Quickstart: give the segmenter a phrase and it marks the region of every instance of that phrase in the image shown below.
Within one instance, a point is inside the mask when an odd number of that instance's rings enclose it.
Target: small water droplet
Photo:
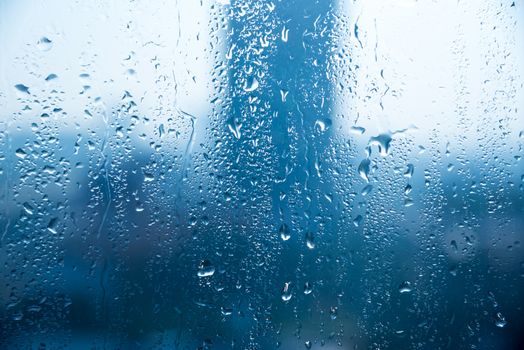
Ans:
[[[58,78],[58,76],[57,75],[52,73],[53,74],[49,74],[45,79],[45,81],[50,81]]]
[[[373,186],[369,184],[367,185],[362,189],[361,194],[362,196],[366,196],[368,194],[372,191],[373,187]]]
[[[281,296],[282,300],[286,302],[290,300],[292,298],[291,287],[290,289],[291,283],[292,282],[285,282],[281,292]]]
[[[407,168],[405,172],[404,171],[404,176],[408,178],[411,178],[413,176],[414,170],[414,165],[410,163],[410,164],[407,165]]]
[[[412,290],[411,283],[409,281],[405,281],[401,283],[398,290],[400,291],[398,292],[402,294],[405,293],[410,293]]]
[[[312,292],[312,285],[308,282],[306,282],[304,286],[304,294],[307,295],[311,294]]]
[[[238,120],[237,122],[237,118],[230,118],[230,119],[227,123],[228,128],[233,135],[236,139],[240,139],[242,135],[241,133],[242,123],[241,124]]]
[[[232,308],[222,307],[221,308],[221,313],[223,316],[227,316],[231,315],[233,311]]]
[[[290,91],[283,89],[281,89],[280,92],[281,96],[281,100],[284,104],[286,101],[287,96],[289,92]]]
[[[259,83],[257,79],[255,77],[251,76],[249,76],[244,85],[244,91],[249,92],[251,92],[255,90],[259,87]]]
[[[45,37],[40,38],[37,44],[38,49],[42,51],[48,51],[52,48],[53,44],[53,42],[48,38],[44,36]]]
[[[23,313],[19,311],[17,312],[16,312],[12,315],[12,319],[15,321],[21,321],[23,318]]]
[[[288,29],[285,27],[283,27],[281,34],[281,38],[283,42],[288,42],[289,33],[289,29]]]
[[[15,87],[17,91],[23,94],[30,94],[29,87],[23,84],[17,84],[13,87]]]
[[[285,241],[289,240],[291,236],[290,234],[290,230],[287,224],[283,223],[280,225],[279,232],[280,236],[283,241]]]
[[[149,173],[144,172],[144,182],[150,182],[154,181],[154,175]]]
[[[379,152],[380,155],[384,157],[388,155],[390,150],[390,146],[392,139],[391,135],[389,134],[380,134],[377,136],[371,137],[368,146],[372,146],[374,145],[378,146]]]
[[[366,129],[362,127],[357,126],[353,126],[350,128],[350,132],[354,134],[361,135],[365,132]]]
[[[315,122],[315,128],[318,132],[322,133],[326,131],[331,127],[332,123],[331,119],[327,118],[322,118],[324,119],[317,119]]]
[[[24,210],[27,214],[32,215],[34,213],[34,209],[33,208],[28,202],[24,202],[23,205]]]
[[[332,320],[335,320],[337,318],[338,312],[338,308],[336,306],[332,306],[330,309],[330,316]]]
[[[363,219],[362,215],[358,215],[353,221],[353,223],[355,227],[359,227],[361,224],[363,220]]]
[[[23,159],[26,158],[27,155],[25,151],[24,151],[20,148],[19,148],[15,151],[15,155],[19,158]]]
[[[57,234],[58,218],[52,218],[49,222],[47,226],[47,230],[52,233],[55,234]]]
[[[369,180],[370,166],[371,162],[369,158],[365,158],[367,159],[362,160],[358,168],[358,172],[361,177],[362,178],[367,182],[369,182]]]
[[[306,244],[309,249],[313,249],[315,248],[314,237],[313,233],[311,232],[307,232],[306,235]]]
[[[48,165],[46,165],[45,167],[44,165],[43,172],[44,172],[48,174],[52,175],[56,173],[56,168],[52,166]]]
[[[504,316],[499,312],[496,315],[495,324],[497,327],[502,328],[506,326],[507,324],[507,322]]]
[[[211,276],[215,273],[215,269],[214,267],[209,260],[202,260],[199,265],[197,275],[199,277],[207,277]]]
[[[235,49],[236,45],[237,44],[233,44],[229,49],[227,52],[225,57],[229,60],[232,59],[233,55],[233,50]]]

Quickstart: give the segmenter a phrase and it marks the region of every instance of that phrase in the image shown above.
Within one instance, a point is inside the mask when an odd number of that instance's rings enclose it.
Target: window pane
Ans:
[[[364,0],[266,1],[207,0],[195,1],[20,1],[0,1],[0,283],[0,348],[13,349],[196,349],[521,349],[524,299],[524,166],[522,160],[524,136],[524,5],[518,1],[494,0]]]

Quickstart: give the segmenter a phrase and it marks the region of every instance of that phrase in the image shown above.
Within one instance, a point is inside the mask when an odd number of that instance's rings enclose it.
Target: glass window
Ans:
[[[0,1],[0,349],[523,349],[524,309],[524,163],[524,3],[508,0],[323,0],[75,1]]]

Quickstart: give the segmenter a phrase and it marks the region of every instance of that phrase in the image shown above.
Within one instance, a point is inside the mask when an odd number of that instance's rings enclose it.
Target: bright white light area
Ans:
[[[366,128],[368,136],[389,131],[402,130],[414,125],[418,129],[414,134],[420,144],[424,144],[436,129],[443,133],[442,138],[452,139],[463,133],[471,147],[475,147],[478,129],[485,130],[489,120],[496,124],[501,118],[509,123],[507,130],[520,130],[523,117],[514,111],[504,110],[504,105],[523,110],[524,40],[523,22],[524,18],[523,3],[511,7],[512,1],[445,0],[441,1],[411,0],[384,0],[348,1],[340,0],[339,11],[349,18],[349,25],[341,35],[340,45],[350,46],[349,56],[353,59],[351,75],[356,82],[356,91],[344,92],[335,114],[345,116],[345,125],[339,125],[344,132],[349,132],[358,115],[356,125]]]
[[[66,121],[71,124],[76,123],[81,127],[103,123],[101,118],[85,118],[84,111],[94,105],[109,110],[120,102],[125,90],[131,94],[140,112],[158,124],[177,116],[177,111],[183,111],[201,120],[205,120],[210,109],[209,104],[211,89],[212,56],[209,51],[210,43],[210,23],[209,5],[198,1],[103,1],[65,2],[60,0],[40,1],[0,1],[0,103],[2,107],[0,120],[9,123],[13,117],[12,113],[21,111],[28,102],[32,108],[30,119],[42,113],[34,99],[41,100],[41,107],[52,102],[50,95],[60,96],[59,106],[67,113]],[[14,88],[18,83],[29,87],[30,95],[17,100],[22,94]],[[57,78],[45,80],[51,74]]]

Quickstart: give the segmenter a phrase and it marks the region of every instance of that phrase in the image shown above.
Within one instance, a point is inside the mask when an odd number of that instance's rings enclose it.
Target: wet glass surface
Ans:
[[[223,0],[179,1],[0,1],[0,349],[523,349],[524,253],[522,238],[524,231],[524,4],[518,1],[431,0],[247,1]]]

